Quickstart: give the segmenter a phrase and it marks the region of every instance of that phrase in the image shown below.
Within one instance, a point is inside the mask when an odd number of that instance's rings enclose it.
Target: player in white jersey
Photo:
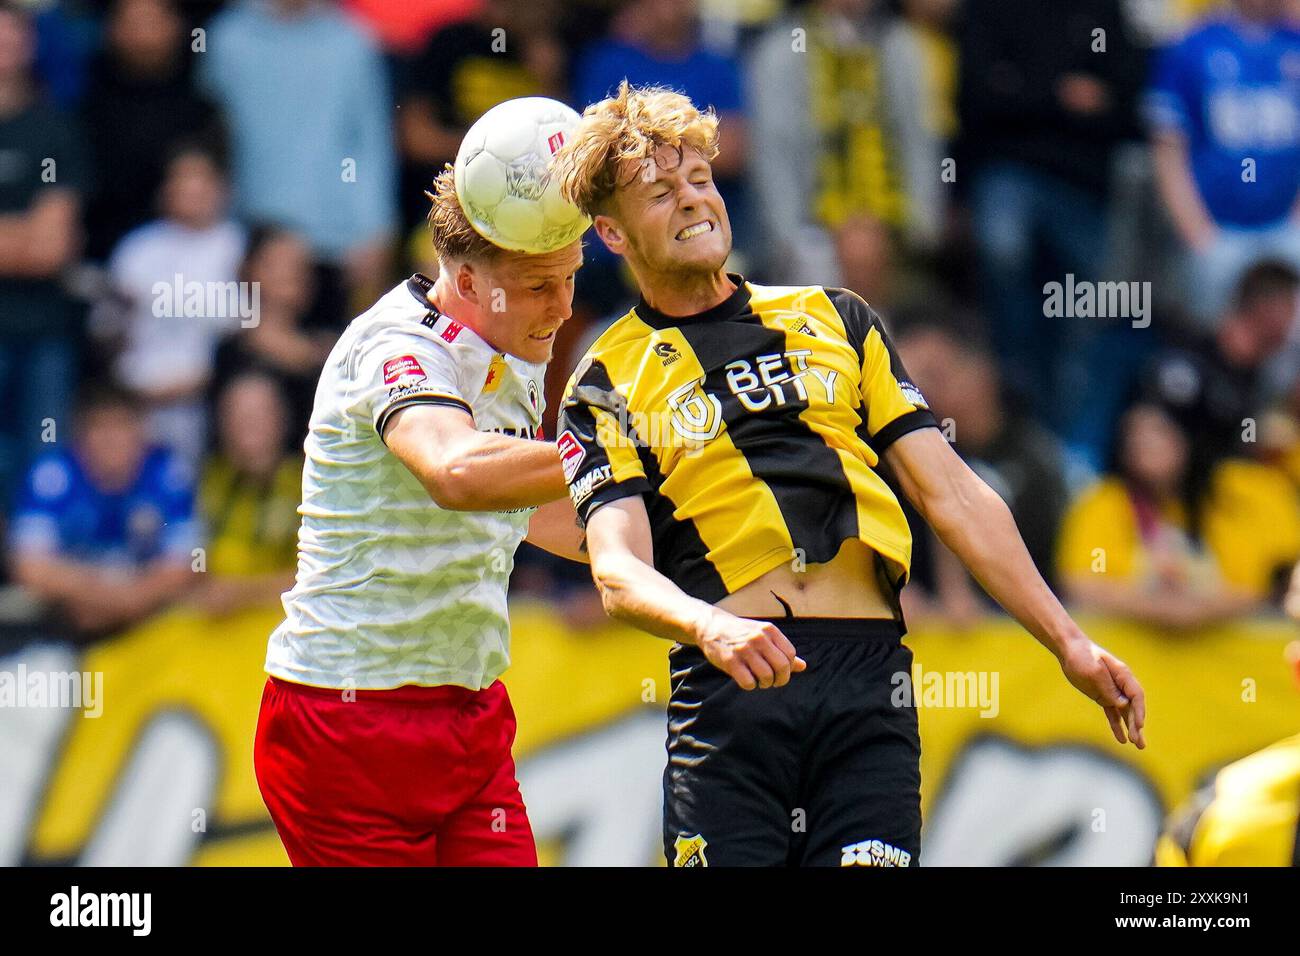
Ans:
[[[536,865],[536,851],[510,756],[515,720],[500,676],[510,662],[506,590],[516,548],[523,539],[578,561],[580,537],[555,445],[540,439],[543,380],[557,329],[571,314],[574,276],[582,261],[581,243],[535,257],[501,250],[475,233],[459,207],[449,170],[438,177],[430,219],[441,270],[435,280],[417,275],[397,286],[351,323],[330,354],[319,382],[307,440],[296,586],[284,596],[285,620],[270,637],[255,751],[259,787],[294,865]]]

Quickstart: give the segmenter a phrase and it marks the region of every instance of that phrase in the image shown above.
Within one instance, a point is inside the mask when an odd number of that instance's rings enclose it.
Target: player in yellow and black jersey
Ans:
[[[1219,770],[1211,782],[1196,792],[1184,807],[1171,816],[1168,827],[1156,845],[1156,865],[1177,867],[1242,866],[1300,866],[1300,733],[1251,754]],[[1288,610],[1295,618],[1300,610],[1300,569],[1298,565],[1287,600]],[[1296,684],[1300,688],[1300,641],[1293,641],[1285,650]]]
[[[678,93],[622,86],[617,95],[590,107],[557,158],[565,192],[592,219],[600,239],[626,261],[642,292],[641,302],[600,337],[574,371],[562,404],[557,442],[574,504],[585,527],[593,575],[608,612],[672,642],[663,848],[671,865],[910,865],[918,859],[920,834],[919,741],[911,696],[894,694],[912,672],[897,595],[907,578],[912,541],[897,498],[877,471],[884,458],[909,500],[996,599],[1057,656],[1069,681],[1104,708],[1116,740],[1143,746],[1143,691],[1127,667],[1082,634],[1036,572],[1005,504],[952,451],[896,356],[880,319],[853,292],[819,287],[765,288],[723,270],[731,248],[730,225],[708,165],[717,152],[717,121]]]
[[[559,440],[567,470],[583,469],[584,480],[573,486],[574,504],[585,515],[604,502],[646,492],[656,566],[688,594],[713,604],[766,572],[799,558],[810,565],[832,561],[846,539],[858,539],[879,558],[880,584],[890,600],[906,575],[910,551],[909,529],[896,497],[876,471],[879,453],[905,433],[937,424],[890,345],[879,317],[854,293],[841,289],[761,287],[733,274],[734,291],[719,305],[687,320],[668,318],[643,302],[594,344],[575,378],[565,410],[568,433]]]
[[[1300,866],[1300,733],[1226,766],[1175,815],[1156,846],[1156,864],[1160,866]]]

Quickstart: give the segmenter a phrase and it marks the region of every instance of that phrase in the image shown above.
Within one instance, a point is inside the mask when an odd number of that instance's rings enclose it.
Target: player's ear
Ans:
[[[467,262],[461,262],[457,268],[455,275],[455,287],[458,295],[463,299],[479,305],[479,296],[476,287],[477,275],[473,265]]]
[[[593,226],[598,236],[610,251],[621,256],[627,248],[627,240],[626,235],[616,221],[608,216],[598,214],[593,221]]]

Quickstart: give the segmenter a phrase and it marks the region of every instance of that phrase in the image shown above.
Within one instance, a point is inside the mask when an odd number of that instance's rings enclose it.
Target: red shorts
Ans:
[[[516,778],[511,749],[517,727],[506,689],[500,681],[479,692],[456,686],[423,687],[407,686],[391,690],[352,692],[356,700],[344,700],[344,691],[310,687],[270,677],[265,687],[256,732],[254,759],[259,789],[294,866],[537,866],[535,844]]]

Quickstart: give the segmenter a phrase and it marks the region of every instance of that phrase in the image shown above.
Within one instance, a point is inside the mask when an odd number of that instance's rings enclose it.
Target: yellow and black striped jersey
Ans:
[[[1175,815],[1157,845],[1156,864],[1162,866],[1300,866],[1300,735],[1295,735],[1248,756],[1218,771],[1212,783],[1198,792],[1184,809]]]
[[[846,539],[857,538],[879,555],[878,568],[895,592],[906,580],[911,554],[911,535],[897,498],[875,470],[883,450],[901,435],[936,423],[917,387],[910,382],[877,314],[852,291],[815,286],[766,288],[732,274],[737,289],[718,306],[690,317],[668,317],[642,303],[614,323],[588,350],[567,385],[561,408],[557,439],[573,503],[583,524],[600,505],[631,495],[644,495],[653,533],[655,567],[690,595],[714,603],[785,562],[829,562]]]

